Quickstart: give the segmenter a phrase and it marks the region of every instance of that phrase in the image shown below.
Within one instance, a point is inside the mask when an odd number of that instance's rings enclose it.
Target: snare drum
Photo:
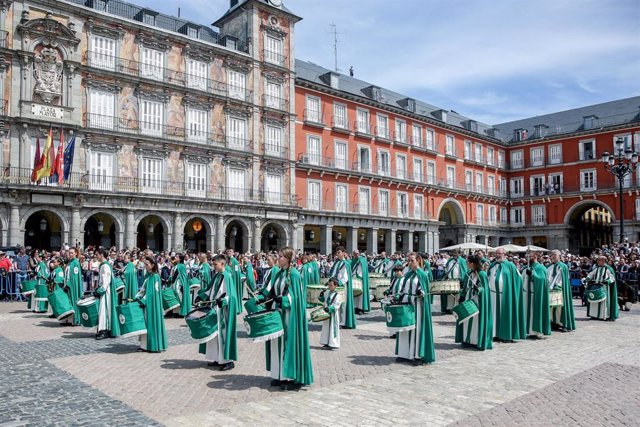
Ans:
[[[451,280],[444,280],[431,282],[430,287],[430,293],[434,295],[459,294],[460,290],[460,284],[459,280],[455,279]]]
[[[311,321],[314,322],[321,322],[330,319],[331,315],[331,314],[326,312],[324,308],[325,307],[320,307],[315,309],[310,313]]]
[[[138,302],[131,302],[133,303],[123,304],[116,307],[116,312],[120,326],[121,338],[125,338],[135,336],[147,334],[146,324],[143,310],[140,306]]]
[[[386,323],[389,333],[393,334],[399,332],[414,330],[416,328],[415,321],[415,310],[413,304],[387,304],[383,306],[386,319]]]
[[[22,295],[30,295],[35,293],[36,286],[37,284],[37,280],[26,280],[28,281],[21,282],[20,286]]]
[[[353,296],[357,297],[363,294],[363,286],[362,279],[355,277],[352,278]]]
[[[189,280],[190,285],[190,290],[192,291],[196,291],[200,289],[201,285],[200,279],[196,277],[194,277]]]
[[[37,284],[35,287],[35,301],[40,302],[47,302],[49,293],[48,288],[46,284]]]
[[[83,327],[90,328],[96,327],[98,324],[99,300],[92,296],[82,299],[77,302],[78,309],[81,319],[81,324]]]
[[[479,310],[476,304],[473,300],[467,300],[457,305],[452,308],[452,312],[454,317],[460,324],[465,322],[478,315],[479,314]]]
[[[251,314],[244,317],[244,324],[248,334],[248,337],[253,339],[253,342],[258,343],[263,342],[277,338],[283,335],[284,331],[283,327],[282,318],[280,312],[276,310],[269,310]]]
[[[180,307],[180,303],[174,289],[170,287],[168,287],[162,290],[162,302],[164,313],[165,314],[179,307]]]
[[[380,285],[373,288],[373,297],[374,301],[382,301],[385,297],[384,293],[388,288],[388,286],[384,286]]]
[[[218,334],[218,330],[217,313],[215,309],[210,307],[202,307],[189,312],[185,319],[186,323],[190,330],[191,336],[197,343],[201,344],[209,341],[215,338]]]
[[[382,276],[378,277],[371,277],[371,275],[370,274],[369,280],[369,284],[370,288],[382,286],[383,287],[388,288],[390,284],[390,279]]]
[[[587,299],[589,303],[599,303],[607,299],[605,288],[603,285],[594,285],[589,289],[588,289],[586,293],[587,295]]]
[[[49,304],[50,304],[54,315],[58,321],[62,321],[67,317],[74,314],[74,310],[72,306],[68,295],[60,288],[56,286],[56,288],[48,297]]]
[[[322,303],[319,299],[321,291],[327,291],[327,287],[324,285],[307,285],[307,305],[313,306],[322,305]]]
[[[564,305],[563,298],[563,292],[560,288],[560,290],[556,290],[552,291],[549,292],[549,303],[550,307],[561,307]]]

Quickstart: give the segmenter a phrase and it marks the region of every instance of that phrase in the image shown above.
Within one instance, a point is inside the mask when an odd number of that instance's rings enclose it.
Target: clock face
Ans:
[[[269,0],[269,1],[273,6],[280,7],[282,4],[282,0]]]

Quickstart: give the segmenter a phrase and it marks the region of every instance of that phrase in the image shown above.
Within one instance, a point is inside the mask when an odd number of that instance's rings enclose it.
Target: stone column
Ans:
[[[433,248],[432,253],[439,252],[439,248],[440,242],[439,240],[440,234],[439,232],[434,232],[433,235],[433,242],[432,240]]]
[[[333,227],[329,225],[320,227],[320,252],[325,255],[332,253],[332,235]]]
[[[216,235],[215,242],[216,242],[214,250],[216,252],[225,250],[225,236],[224,223],[224,219],[222,215],[218,215],[216,218],[216,229],[215,231]]]
[[[126,212],[125,239],[124,244],[126,248],[131,249],[136,246],[137,225],[134,222],[134,213],[131,209]],[[139,249],[145,249],[144,247]]]
[[[405,247],[407,248],[406,251],[409,252],[413,252],[414,250],[414,240],[413,242],[414,236],[414,232],[412,231],[407,231],[405,235],[406,242]]]
[[[350,254],[355,250],[358,248],[358,228],[354,227],[348,227],[347,230],[347,250]]]
[[[10,205],[10,214],[8,230],[7,246],[11,246],[19,244],[24,246],[24,234],[20,228],[19,211],[19,205]]]
[[[373,253],[377,253],[377,244],[378,228],[370,228],[372,229],[367,229],[366,236],[366,241],[367,251]]]
[[[184,241],[184,230],[182,222],[182,216],[180,212],[175,212],[174,217],[173,234],[172,232],[173,238],[173,250],[177,251],[181,251],[183,249]],[[171,242],[167,242],[167,246],[170,246]]]
[[[69,246],[75,247],[78,246],[83,247],[83,239],[81,239],[80,222],[80,209],[77,207],[73,207],[72,212],[70,224],[70,241],[68,242]]]
[[[295,243],[293,247],[295,251],[304,250],[304,224],[300,224],[295,222],[292,225],[292,235],[295,236],[294,243]]]
[[[260,251],[261,241],[261,228],[260,221],[256,219],[256,220],[253,221],[253,248],[251,249],[253,253]]]
[[[418,236],[418,242],[417,249],[420,253],[424,253],[428,252],[428,248],[426,240],[427,238],[427,233],[425,232],[419,231],[421,232],[415,232]]]
[[[395,229],[390,229],[386,234],[385,244],[386,248],[387,255],[390,255],[396,252],[396,236],[397,230]]]

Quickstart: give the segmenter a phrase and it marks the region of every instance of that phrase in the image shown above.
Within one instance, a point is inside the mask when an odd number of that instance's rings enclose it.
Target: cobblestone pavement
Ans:
[[[640,332],[640,309],[624,314],[616,323],[585,320],[585,309],[577,306],[578,330],[571,333],[556,333],[548,339],[496,345],[493,350],[482,352],[464,349],[454,343],[454,318],[433,314],[437,362],[429,366],[415,367],[394,362],[394,340],[389,339],[379,309],[359,319],[357,331],[342,331],[342,348],[336,352],[322,350],[318,345],[320,327],[310,325],[315,384],[298,392],[285,393],[271,388],[264,366],[264,346],[247,341],[245,331],[239,330],[239,361],[234,370],[222,373],[208,368],[181,319],[167,319],[170,348],[162,354],[138,353],[136,338],[95,341],[91,330],[58,326],[54,320],[24,310],[24,304],[0,304],[0,374],[4,385],[0,390],[0,425],[117,425],[244,425],[274,423],[282,425],[387,425],[391,423],[409,425],[544,425],[613,425],[636,424],[640,416]]]

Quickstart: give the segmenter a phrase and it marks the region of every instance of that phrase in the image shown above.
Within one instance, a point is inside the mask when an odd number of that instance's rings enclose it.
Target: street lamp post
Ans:
[[[638,164],[638,154],[630,149],[625,150],[624,144],[624,139],[618,138],[615,143],[616,147],[615,151],[612,155],[605,151],[602,156],[602,161],[606,170],[612,174],[618,179],[620,203],[620,243],[624,243],[624,203],[623,199],[624,193],[624,181],[625,177],[633,173]]]

